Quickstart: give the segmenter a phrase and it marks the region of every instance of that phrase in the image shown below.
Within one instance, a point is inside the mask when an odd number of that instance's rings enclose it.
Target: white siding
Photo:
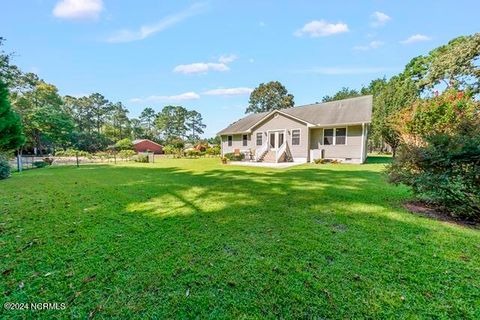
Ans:
[[[304,123],[285,116],[280,114],[275,114],[264,121],[253,129],[252,136],[252,143],[255,149],[259,147],[256,144],[256,134],[259,132],[263,134],[262,142],[265,144],[268,140],[268,131],[282,130],[286,130],[286,136],[285,138],[291,151],[294,161],[307,161],[308,155],[308,128]],[[300,145],[292,145],[292,140],[291,138],[293,129],[300,129]]]

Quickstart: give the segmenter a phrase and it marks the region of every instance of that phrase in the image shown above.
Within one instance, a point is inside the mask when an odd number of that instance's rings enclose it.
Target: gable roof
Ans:
[[[295,118],[306,123],[310,126],[326,126],[344,124],[371,123],[373,97],[369,95],[359,97],[334,101],[307,105],[261,113],[253,114],[247,116],[233,123],[226,128],[220,131],[217,135],[228,134],[243,133],[248,132],[255,126],[270,116],[271,114],[278,113]]]
[[[133,140],[132,143],[133,144],[135,145],[140,143],[143,142],[149,142],[156,145],[161,146],[161,145],[151,140],[147,139],[135,139],[137,140]]]

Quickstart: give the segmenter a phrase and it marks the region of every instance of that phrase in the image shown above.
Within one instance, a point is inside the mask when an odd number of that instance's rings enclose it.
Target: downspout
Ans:
[[[220,135],[221,145],[221,156],[223,159],[224,153],[223,147],[224,148],[223,144],[223,140],[222,135]]]
[[[361,162],[362,164],[365,160],[364,153],[365,155],[365,123],[362,123],[362,137],[361,154]]]

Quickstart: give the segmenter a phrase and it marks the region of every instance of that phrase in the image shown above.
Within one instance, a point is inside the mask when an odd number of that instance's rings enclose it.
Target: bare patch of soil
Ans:
[[[429,204],[419,201],[408,201],[403,204],[404,208],[413,213],[430,218],[455,224],[465,226],[471,227],[476,229],[480,229],[480,223],[472,221],[468,221],[457,218],[451,216],[447,213],[439,208]]]

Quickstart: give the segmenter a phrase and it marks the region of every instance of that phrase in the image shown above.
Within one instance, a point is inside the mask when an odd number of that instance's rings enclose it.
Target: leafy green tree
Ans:
[[[480,104],[470,96],[454,90],[448,90],[440,96],[424,100],[419,99],[399,112],[395,118],[396,128],[403,141],[398,156],[388,170],[390,181],[394,183],[402,183],[411,187],[414,193],[429,201],[440,206],[446,211],[463,218],[480,221]]]
[[[394,116],[403,109],[411,105],[415,100],[419,98],[419,94],[416,85],[411,79],[398,76],[394,76],[388,81],[374,97],[374,103],[372,121],[372,125],[374,132],[374,134],[378,136],[392,148],[393,157],[395,157],[397,149],[401,142],[399,134],[392,123]]]
[[[131,118],[133,119],[130,119],[131,128],[132,136],[134,139],[147,138],[151,139],[146,133],[144,128],[140,119],[135,118]]]
[[[66,110],[64,110],[63,102],[56,87],[40,80],[32,90],[17,96],[14,106],[21,117],[27,142],[41,152],[46,147],[65,146],[69,141],[74,125],[72,119]]]
[[[118,150],[133,150],[134,147],[131,139],[127,138],[125,138],[116,142],[115,147]]]
[[[6,85],[0,79],[0,151],[7,151],[16,149],[22,145],[25,141],[19,116],[12,110],[8,95],[8,90]]]
[[[186,126],[189,131],[188,140],[193,143],[197,142],[200,138],[200,135],[204,133],[203,129],[207,128],[205,124],[203,124],[203,119],[200,113],[196,111],[192,110],[193,111],[188,111],[186,117]]]
[[[356,97],[363,95],[355,89],[351,89],[347,87],[343,87],[343,88],[332,96],[327,95],[322,98],[322,102],[326,102]]]
[[[19,68],[11,63],[12,53],[7,53],[3,50],[0,50],[0,82],[3,82],[8,88],[12,88],[16,87],[21,76],[21,72]],[[5,40],[3,37],[0,37],[0,47],[2,46]]]
[[[73,143],[76,149],[86,151],[90,153],[106,150],[108,146],[114,142],[107,138],[105,134],[98,133],[95,131],[90,132],[86,131],[77,132],[72,133],[70,139]]]
[[[406,65],[404,76],[413,79],[421,90],[430,89],[441,83],[442,83],[448,88],[452,88],[466,90],[476,93],[480,93],[480,68],[479,64],[480,52],[480,32],[469,36],[460,36],[450,41],[445,45],[439,47],[431,51],[425,56],[420,56],[413,59]]]
[[[157,116],[155,124],[159,131],[163,135],[164,139],[168,141],[175,138],[181,138],[183,139],[186,135],[187,130],[186,123],[186,119],[188,111],[184,107],[180,106],[165,106],[162,110]]]
[[[280,109],[289,108],[294,106],[294,96],[288,93],[287,89],[278,81],[272,81],[265,84],[261,83],[258,87],[254,89],[250,96],[249,105],[246,110],[246,113],[257,113]]]
[[[207,139],[209,140],[207,140],[209,144],[214,145],[219,145],[221,144],[221,140],[219,136],[216,136],[212,137]]]

